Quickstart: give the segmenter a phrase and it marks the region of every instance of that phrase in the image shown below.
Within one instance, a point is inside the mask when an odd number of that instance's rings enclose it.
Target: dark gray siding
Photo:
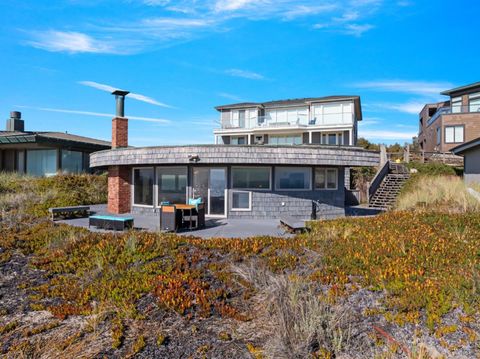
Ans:
[[[223,144],[230,144],[230,136],[223,136],[221,137]]]

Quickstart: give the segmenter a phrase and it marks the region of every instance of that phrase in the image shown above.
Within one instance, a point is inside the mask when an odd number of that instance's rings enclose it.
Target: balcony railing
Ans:
[[[463,105],[461,106],[443,107],[439,108],[433,116],[427,121],[427,125],[429,126],[433,123],[441,116],[447,114],[454,114],[475,113],[479,113],[480,115],[480,105]]]
[[[334,113],[332,114],[326,114],[309,119],[306,115],[300,115],[294,118],[274,119],[268,116],[261,116],[243,119],[227,120],[222,120],[221,125],[221,129],[239,129],[272,128],[287,127],[296,128],[327,125],[353,125],[353,114],[349,113]]]

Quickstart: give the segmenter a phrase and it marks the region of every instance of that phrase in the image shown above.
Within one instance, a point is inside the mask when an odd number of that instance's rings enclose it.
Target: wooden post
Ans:
[[[386,147],[384,144],[381,144],[380,147],[380,168],[382,168],[388,160],[387,156]]]
[[[406,143],[404,149],[403,159],[405,163],[409,163],[410,161],[410,148],[408,143]]]

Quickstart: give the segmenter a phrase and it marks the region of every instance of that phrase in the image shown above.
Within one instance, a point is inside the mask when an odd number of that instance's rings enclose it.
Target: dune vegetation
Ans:
[[[258,237],[247,239],[203,239],[166,234],[133,231],[122,233],[95,233],[61,224],[53,224],[39,215],[14,227],[3,221],[0,236],[0,338],[2,355],[9,357],[165,357],[326,358],[342,357],[411,358],[474,357],[480,354],[480,215],[468,209],[454,213],[443,213],[440,206],[438,211],[392,211],[376,217],[343,219],[311,223],[311,232],[291,238]],[[89,183],[96,184],[104,179],[90,178]]]

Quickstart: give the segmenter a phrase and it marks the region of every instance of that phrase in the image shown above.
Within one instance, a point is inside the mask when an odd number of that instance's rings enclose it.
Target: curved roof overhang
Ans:
[[[100,151],[90,154],[90,167],[99,167],[123,165],[174,165],[187,164],[220,165],[306,165],[358,167],[363,166],[379,166],[380,156],[378,152],[365,150],[357,147],[341,146],[326,146],[304,145],[295,146],[243,145],[192,145],[185,146],[145,147],[139,148],[131,147]]]

